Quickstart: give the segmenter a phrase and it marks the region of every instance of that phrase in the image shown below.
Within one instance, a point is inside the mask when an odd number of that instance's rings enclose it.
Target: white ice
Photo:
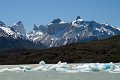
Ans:
[[[86,72],[97,72],[104,71],[112,73],[120,73],[120,65],[116,65],[111,62],[112,63],[95,63],[81,64],[67,64],[66,62],[62,62],[60,61],[56,64],[47,64],[43,61],[42,61],[38,64],[40,65],[36,67],[24,66],[20,66],[13,68],[6,68],[0,69],[0,72],[11,71],[24,71],[22,72],[31,71],[53,71],[60,72],[71,73]]]

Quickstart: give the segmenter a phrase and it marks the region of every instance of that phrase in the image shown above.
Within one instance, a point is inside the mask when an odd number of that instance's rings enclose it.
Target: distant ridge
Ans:
[[[96,40],[106,39],[106,38],[116,35],[120,34],[120,30],[117,28],[111,25],[103,23],[99,23],[95,21],[86,21],[79,16],[76,16],[78,17],[74,20],[70,22],[66,22],[60,19],[59,18],[55,19],[48,24],[44,26],[45,25],[36,26],[35,24],[33,30],[29,33],[27,34],[27,38],[32,41],[35,42],[40,42],[42,43],[49,48],[50,47],[57,47],[68,44],[72,43],[83,42],[90,42]]]

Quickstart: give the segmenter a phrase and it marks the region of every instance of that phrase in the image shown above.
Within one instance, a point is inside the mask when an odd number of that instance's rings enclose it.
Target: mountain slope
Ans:
[[[0,57],[0,64],[32,64],[39,63],[39,61],[43,60],[48,63],[57,63],[58,61],[62,61],[70,63],[90,63],[99,62],[103,63],[112,62],[120,62],[120,35],[115,35],[117,36],[114,36],[104,40],[102,40],[86,43],[78,43],[70,44],[59,47],[53,47],[45,50],[31,49],[16,49],[4,50],[0,51]],[[3,54],[1,54],[1,53],[5,53]]]
[[[67,22],[63,21],[60,19],[55,19],[51,22],[45,26],[39,27],[35,26],[35,27],[27,36],[27,38],[31,40],[32,41],[36,42],[40,42],[49,47],[56,47],[64,45],[71,43],[84,42],[88,42],[93,41],[99,39],[104,39],[110,37],[114,35],[120,34],[120,30],[119,30],[111,25],[106,24],[102,23],[98,23],[94,21],[84,21],[79,15],[75,20],[71,22]]]
[[[4,26],[0,26],[0,37],[10,37],[16,39],[19,37],[19,38],[23,38],[23,37],[20,33],[20,32],[15,31],[13,28],[5,26],[4,28]]]
[[[0,49],[6,49],[19,48],[35,48],[42,49],[46,49],[46,46],[42,45],[44,44],[39,43],[35,43],[29,40],[20,38],[14,39],[9,37],[9,38],[4,37],[0,37]]]

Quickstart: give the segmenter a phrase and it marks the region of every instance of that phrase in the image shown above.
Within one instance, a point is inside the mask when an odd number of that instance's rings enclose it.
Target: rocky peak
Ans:
[[[20,21],[16,23],[19,25],[24,23],[21,22],[23,21]]]
[[[0,26],[5,27],[6,26],[5,23],[0,20]]]
[[[83,19],[79,16],[77,16],[76,21],[83,21]]]
[[[80,23],[84,20],[79,16],[77,16],[76,21],[75,19],[72,23],[72,27],[73,26],[79,27]]]
[[[25,32],[24,26],[22,22],[23,21],[19,21],[13,25],[12,28],[17,31],[20,32],[24,37],[26,34],[26,30]]]
[[[51,22],[54,23],[60,23],[61,21],[62,20],[58,18],[56,19],[55,19]]]
[[[35,31],[38,31],[39,29],[35,23],[34,26],[33,30]]]

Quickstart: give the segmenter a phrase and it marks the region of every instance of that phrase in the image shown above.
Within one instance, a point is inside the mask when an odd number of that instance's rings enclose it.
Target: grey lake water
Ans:
[[[67,73],[53,72],[45,72],[35,71],[32,71],[28,72],[6,72],[0,73],[0,80],[120,80],[120,73],[115,73],[101,72],[87,72],[73,73]]]

